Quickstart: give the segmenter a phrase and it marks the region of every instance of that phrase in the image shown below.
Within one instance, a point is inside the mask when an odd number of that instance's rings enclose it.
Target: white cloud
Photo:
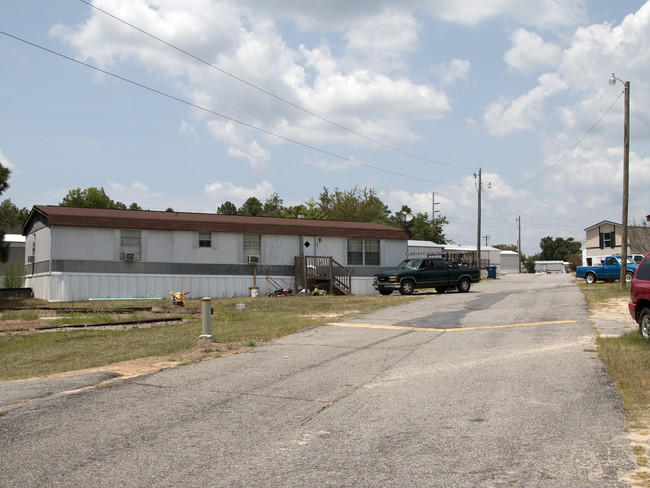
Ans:
[[[138,181],[131,182],[127,185],[110,180],[105,183],[108,188],[106,192],[114,201],[123,203],[128,207],[132,203],[136,203],[143,208],[157,209],[166,203],[161,203],[165,198],[165,194],[160,192],[154,192],[146,185]],[[165,204],[169,207],[169,202]]]
[[[205,186],[204,191],[204,195],[214,201],[220,204],[229,201],[237,205],[241,205],[249,198],[253,196],[263,202],[275,192],[273,185],[266,181],[261,182],[253,188],[240,186],[236,186],[230,182],[220,182],[216,181]]]
[[[411,125],[417,121],[440,119],[452,109],[445,93],[429,83],[417,83],[405,76],[393,76],[384,72],[398,66],[403,54],[418,50],[418,21],[412,14],[401,8],[373,8],[345,31],[346,50],[336,58],[325,41],[311,49],[303,46],[293,50],[283,39],[274,20],[264,14],[269,9],[253,3],[249,9],[242,3],[208,0],[158,0],[154,6],[148,0],[114,0],[98,4],[127,21],[216,65],[234,75],[337,123],[373,138],[386,138],[393,143],[416,140]],[[279,101],[208,66],[190,58],[95,10],[91,10],[88,20],[74,28],[56,26],[51,32],[74,47],[82,59],[105,66],[136,64],[144,67],[156,78],[172,84],[176,93],[180,89],[183,97],[200,106],[243,122],[308,144],[335,143],[364,145],[368,142]],[[195,125],[204,124],[216,139],[229,145],[228,155],[247,161],[254,168],[263,168],[270,156],[269,144],[285,144],[280,140],[262,136],[232,121],[194,110],[192,127],[184,122],[180,130],[186,134]],[[352,62],[365,59],[363,68]]]
[[[514,99],[509,99],[502,97],[496,102],[490,103],[484,115],[484,120],[490,133],[494,135],[501,136],[515,130],[532,130],[543,117],[544,113],[544,104],[547,98],[567,88],[567,84],[558,74],[545,74],[538,77],[539,85],[533,88],[526,94]]]
[[[263,2],[256,0],[239,0],[243,4],[270,13],[277,17],[295,20],[299,27],[304,30],[337,31],[345,30],[362,19],[389,8],[398,7],[408,11],[425,11],[432,17],[448,22],[469,25],[473,25],[497,17],[505,17],[524,24],[547,28],[575,25],[586,19],[585,0],[529,0],[525,2],[518,0],[499,0],[495,1],[475,0],[465,0],[461,2],[454,0],[390,0],[359,0],[342,4],[338,2],[306,2],[302,0],[267,0]]]
[[[252,141],[244,148],[229,147],[228,152],[229,155],[247,161],[252,169],[260,170],[261,169],[265,169],[267,163],[270,156],[269,151],[263,149],[256,141]]]
[[[357,165],[353,162],[344,160],[331,160],[323,158],[319,158],[305,157],[303,160],[303,164],[306,166],[311,166],[323,171],[336,171],[347,170]]]
[[[346,48],[349,54],[354,55],[354,63],[358,65],[360,60],[368,67],[372,66],[376,69],[388,69],[404,67],[403,54],[416,52],[419,47],[418,38],[419,22],[410,12],[388,9],[380,13],[362,18],[348,29],[344,36],[347,41]]]
[[[444,85],[451,85],[460,80],[466,80],[472,64],[467,60],[453,59],[441,66],[440,73],[440,79]]]
[[[12,172],[16,170],[16,167],[11,162],[2,152],[2,150],[0,150],[0,164],[6,168],[10,169]]]
[[[195,129],[194,125],[184,120],[182,120],[179,127],[179,134],[184,135],[189,135],[195,137],[197,137],[197,133]]]
[[[561,58],[562,52],[561,47],[555,44],[549,42],[545,42],[540,35],[522,28],[517,28],[511,36],[511,41],[514,46],[505,53],[504,59],[510,69],[524,73],[529,73],[537,71],[543,71],[556,68]]]

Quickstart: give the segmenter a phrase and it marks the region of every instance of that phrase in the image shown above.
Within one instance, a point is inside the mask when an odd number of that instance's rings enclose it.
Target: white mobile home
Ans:
[[[33,289],[35,297],[53,301],[84,300],[96,298],[168,298],[171,291],[189,292],[191,298],[208,297],[212,298],[246,296],[256,287],[261,295],[272,292],[273,282],[285,284],[287,288],[309,286],[311,280],[328,277],[335,291],[360,295],[374,293],[372,278],[378,270],[392,266],[406,257],[408,236],[403,229],[374,223],[236,216],[192,213],[94,209],[50,206],[34,206],[23,228],[26,238],[25,261],[25,285]]]

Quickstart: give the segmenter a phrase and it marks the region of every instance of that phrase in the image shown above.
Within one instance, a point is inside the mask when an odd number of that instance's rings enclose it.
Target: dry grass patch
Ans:
[[[23,321],[32,324],[29,331],[18,333],[0,333],[0,380],[21,379],[98,368],[105,370],[107,365],[132,362],[167,365],[186,364],[246,349],[314,325],[321,325],[334,319],[405,303],[422,297],[377,296],[308,296],[213,299],[212,331],[214,345],[199,341],[202,330],[201,315],[185,318],[182,323],[149,325],[145,327],[94,329],[80,329],[50,332],[36,331],[37,323],[52,321],[43,317],[50,312],[39,307],[62,309],[93,307],[98,312],[74,314],[65,323],[77,321],[89,324],[93,315],[125,320],[140,316],[145,312],[121,313],[117,317],[111,311],[118,308],[130,307],[139,308],[166,305],[165,301],[113,301],[47,304],[37,300],[0,300],[1,313],[37,313],[37,320],[31,315]],[[201,307],[201,300],[187,300],[187,307]],[[12,325],[17,328],[22,320],[16,317]]]

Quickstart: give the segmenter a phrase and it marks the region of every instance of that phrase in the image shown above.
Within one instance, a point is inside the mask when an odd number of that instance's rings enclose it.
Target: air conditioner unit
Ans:
[[[124,260],[127,261],[135,261],[135,253],[124,253]]]
[[[35,261],[35,256],[33,255],[29,255],[28,258],[28,263],[34,263]]]
[[[258,255],[248,255],[248,263],[251,264],[256,264],[260,263],[260,256]]]

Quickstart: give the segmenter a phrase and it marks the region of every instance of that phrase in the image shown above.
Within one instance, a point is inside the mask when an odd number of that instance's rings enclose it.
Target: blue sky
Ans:
[[[624,100],[622,84],[608,85],[610,73],[631,83],[630,221],[642,223],[650,207],[650,1],[515,0],[375,0],[312,2],[297,0],[95,0],[90,3],[196,57],[190,57],[78,0],[20,0],[0,3],[0,163],[11,168],[10,188],[2,195],[21,207],[59,203],[71,188],[103,187],[112,199],[154,210],[213,212],[226,200],[239,206],[252,195],[263,201],[276,191],[287,206],[301,204],[327,189],[373,188],[393,212],[408,204],[415,212],[431,212],[432,192],[436,194],[437,209],[449,220],[445,235],[457,244],[475,245],[477,232],[477,191],[474,173],[483,170],[482,233],[490,244],[516,244],[518,215],[522,223],[522,251],[536,254],[542,236],[584,238],[584,228],[603,220],[621,221]],[[14,36],[168,95],[158,94],[9,37]]]

